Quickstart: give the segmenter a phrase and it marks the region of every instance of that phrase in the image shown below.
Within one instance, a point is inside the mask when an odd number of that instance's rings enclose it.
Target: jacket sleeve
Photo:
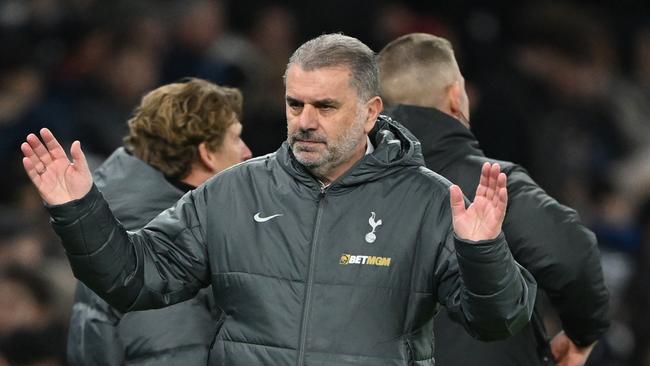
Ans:
[[[134,232],[127,232],[113,215],[98,189],[94,186],[84,198],[61,205],[48,207],[52,220],[52,226],[61,239],[75,276],[111,305],[121,312],[163,307],[192,298],[199,289],[208,285],[208,257],[204,237],[206,204],[204,186],[188,193],[173,207],[163,212],[141,230]]]
[[[476,242],[471,242],[460,239],[454,234],[451,224],[451,214],[448,203],[439,216],[443,218],[438,227],[443,231],[443,241],[438,247],[434,272],[434,282],[439,302],[446,307],[453,319],[461,324],[475,338],[487,341],[507,338],[522,329],[530,320],[534,307],[536,292],[536,284],[534,278],[522,267],[515,262],[509,250],[503,233],[493,240]]]
[[[560,204],[544,192],[523,170],[513,170],[508,177],[508,190],[511,197],[504,228],[515,258],[533,274],[540,286],[548,295],[562,322],[563,328],[568,336],[579,346],[587,346],[602,336],[609,326],[609,295],[604,283],[598,248],[595,235],[583,225],[575,211]]]
[[[121,315],[84,285],[78,282],[75,297],[75,301],[72,311],[68,335],[67,350],[67,361],[72,366],[94,365],[99,366],[118,366],[123,365],[125,352],[117,328]]]

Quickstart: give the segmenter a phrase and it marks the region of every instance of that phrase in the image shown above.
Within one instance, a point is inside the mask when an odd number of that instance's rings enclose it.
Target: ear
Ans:
[[[366,134],[370,132],[374,126],[377,118],[380,113],[383,109],[383,101],[379,96],[375,96],[368,101],[366,105],[367,110],[368,114],[367,119],[364,124],[364,130]]]
[[[447,95],[446,108],[448,108],[448,114],[458,118],[462,113],[462,90],[461,85],[459,80],[455,80],[448,88],[447,91]]]
[[[212,172],[215,171],[216,167],[213,154],[208,147],[205,141],[198,144],[199,160],[199,164],[207,170]]]

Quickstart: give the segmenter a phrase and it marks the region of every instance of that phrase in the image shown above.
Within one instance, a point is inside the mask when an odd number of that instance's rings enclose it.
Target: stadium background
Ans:
[[[46,125],[67,145],[74,139],[81,140],[95,167],[121,143],[129,114],[145,91],[186,76],[199,76],[221,84],[241,87],[245,95],[244,138],[256,156],[274,151],[286,136],[282,76],[289,55],[300,43],[321,33],[340,31],[359,38],[377,51],[400,34],[419,31],[445,36],[452,41],[468,84],[472,106],[472,127],[487,155],[521,163],[549,193],[578,210],[586,224],[598,235],[605,274],[612,297],[612,328],[594,352],[589,365],[650,365],[650,3],[641,1],[570,2],[472,1],[397,2],[361,0],[298,1],[124,0],[0,0],[0,269],[0,361],[32,365],[64,365],[66,328],[75,283],[61,248],[49,225],[41,202],[21,168],[19,146],[26,134]]]

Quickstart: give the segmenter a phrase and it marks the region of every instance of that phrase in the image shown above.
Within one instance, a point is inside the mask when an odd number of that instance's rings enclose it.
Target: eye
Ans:
[[[338,109],[336,104],[332,103],[325,102],[321,103],[316,103],[315,106],[320,112],[325,113],[329,113],[334,111]]]
[[[288,99],[287,104],[292,110],[297,110],[303,107],[303,103],[293,100],[289,100]]]

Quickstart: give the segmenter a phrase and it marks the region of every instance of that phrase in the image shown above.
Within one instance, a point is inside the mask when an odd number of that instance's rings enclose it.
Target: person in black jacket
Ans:
[[[291,57],[285,76],[288,139],[275,153],[249,160],[224,171],[181,198],[176,205],[160,214],[141,230],[128,232],[120,226],[93,181],[78,140],[72,144],[72,164],[50,130],[42,129],[39,137],[32,133],[21,146],[24,168],[48,206],[53,227],[62,240],[75,275],[118,309],[129,311],[168,306],[194,296],[200,288],[211,285],[216,304],[226,315],[214,340],[209,362],[214,365],[242,366],[263,365],[315,366],[320,365],[433,365],[433,318],[440,304],[448,308],[469,331],[484,339],[501,339],[525,327],[531,314],[537,288],[531,275],[513,260],[501,230],[507,202],[506,178],[498,164],[484,164],[474,200],[467,208],[461,189],[424,167],[419,142],[401,125],[379,114],[383,106],[378,87],[375,52],[357,39],[339,34],[325,34],[302,44]]]
[[[456,183],[472,198],[471,187],[476,186],[476,173],[485,162],[499,163],[508,177],[509,202],[503,229],[515,259],[532,273],[551,301],[561,320],[564,330],[555,336],[550,344],[539,312],[535,313],[531,322],[525,329],[507,340],[485,343],[470,338],[463,329],[451,322],[447,313],[443,311],[436,319],[436,357],[441,365],[468,365],[521,366],[548,365],[554,360],[559,365],[584,365],[594,344],[603,334],[609,326],[608,293],[604,283],[595,236],[580,221],[576,212],[551,198],[534,182],[523,168],[513,163],[486,158],[469,128],[469,101],[451,44],[445,39],[428,34],[416,33],[400,37],[385,46],[378,56],[381,94],[389,107],[385,112],[405,125],[421,142],[427,167]]]
[[[160,213],[172,205],[186,193],[225,168],[250,158],[252,153],[240,137],[242,126],[239,121],[242,105],[242,94],[236,89],[222,87],[200,79],[190,79],[185,82],[164,85],[146,94],[128,122],[129,133],[125,140],[125,146],[116,150],[94,173],[94,179],[118,218],[127,230],[138,230]],[[165,365],[202,366],[206,364],[210,344],[221,316],[208,289],[203,290],[193,299],[163,309],[121,314],[80,282],[76,294],[70,323],[67,352],[69,364],[74,366],[123,365]]]

